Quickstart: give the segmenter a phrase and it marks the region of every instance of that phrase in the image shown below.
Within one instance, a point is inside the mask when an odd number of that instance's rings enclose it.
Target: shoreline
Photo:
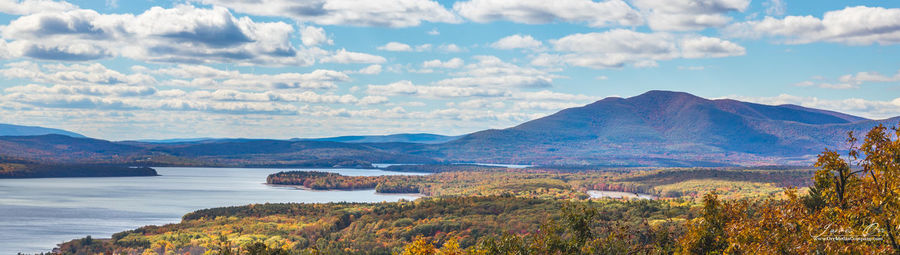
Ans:
[[[628,192],[616,191],[592,190],[585,191],[590,197],[590,199],[603,199],[607,198],[614,199],[644,199],[655,200],[660,199],[653,195],[641,193]]]
[[[377,192],[374,188],[370,189],[329,189],[321,190],[313,189],[300,185],[276,184],[262,183],[265,185],[275,187],[293,188],[295,189],[316,192],[342,191],[361,191],[370,190],[375,191],[374,194],[379,195],[401,195],[414,196],[418,198],[427,197],[431,197],[421,193],[391,193]]]

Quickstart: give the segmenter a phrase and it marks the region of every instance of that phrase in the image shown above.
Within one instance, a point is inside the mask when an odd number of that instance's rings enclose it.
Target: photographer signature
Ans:
[[[859,229],[837,226],[833,223],[832,223],[825,226],[825,228],[818,232],[811,233],[811,237],[816,240],[823,241],[878,241],[883,240],[883,236],[884,230],[877,223],[873,223],[860,230]]]

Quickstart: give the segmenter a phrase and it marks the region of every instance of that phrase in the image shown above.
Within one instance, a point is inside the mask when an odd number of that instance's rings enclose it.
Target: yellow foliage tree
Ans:
[[[451,238],[446,242],[445,242],[443,246],[438,250],[436,254],[439,255],[461,255],[465,254],[463,250],[461,249],[460,248],[456,238]]]
[[[888,242],[895,252],[900,252],[900,244],[898,244],[900,221],[900,127],[894,127],[889,130],[883,126],[879,125],[867,134],[864,142],[859,150],[866,155],[859,164],[870,183],[865,186],[864,195],[870,203],[868,208],[874,221],[881,224]],[[859,153],[851,150],[851,157],[857,158]]]
[[[417,236],[412,243],[408,244],[400,254],[403,255],[432,255],[436,254],[436,249],[434,245],[430,242],[425,240],[422,236]]]
[[[785,191],[786,200],[771,199],[757,200],[719,201],[715,195],[706,195],[702,215],[687,225],[687,232],[681,238],[682,254],[709,254],[716,253],[739,254],[873,254],[900,253],[898,244],[900,220],[900,127],[889,128],[879,125],[867,133],[861,146],[856,146],[858,139],[850,132],[848,140],[850,146],[847,156],[843,157],[837,152],[826,149],[819,157],[815,165],[819,170],[815,173],[813,186],[805,197],[799,198],[794,190]]]

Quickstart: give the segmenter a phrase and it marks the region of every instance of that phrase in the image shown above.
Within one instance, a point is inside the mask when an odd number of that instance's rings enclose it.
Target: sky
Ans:
[[[900,1],[679,0],[471,0],[449,1],[415,0],[265,0],[113,1],[0,0],[0,123],[61,128],[97,138],[115,140],[208,137],[280,138],[425,133],[456,135],[492,128],[504,128],[610,96],[631,97],[652,90],[682,91],[708,98],[729,98],[766,104],[794,104],[878,119],[900,116]]]

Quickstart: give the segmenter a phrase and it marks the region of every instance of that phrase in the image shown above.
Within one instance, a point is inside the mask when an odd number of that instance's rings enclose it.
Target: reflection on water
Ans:
[[[151,177],[7,179],[0,179],[0,254],[47,252],[58,243],[90,235],[97,238],[109,237],[113,233],[148,225],[156,225],[178,222],[183,214],[199,209],[255,203],[301,202],[305,203],[346,201],[351,202],[372,202],[406,200],[416,199],[415,195],[389,194],[377,194],[372,190],[350,191],[310,191],[286,187],[264,185],[266,176],[276,172],[296,169],[197,168],[155,168],[161,176]],[[315,169],[314,171],[334,172],[350,176],[360,176],[412,174],[370,169]]]

